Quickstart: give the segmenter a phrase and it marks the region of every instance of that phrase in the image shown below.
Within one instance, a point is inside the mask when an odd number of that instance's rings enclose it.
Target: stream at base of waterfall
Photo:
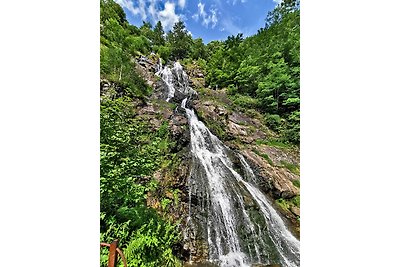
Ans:
[[[291,233],[264,193],[257,186],[260,182],[245,158],[238,152],[229,149],[199,120],[193,109],[187,107],[188,98],[197,93],[189,87],[188,77],[179,62],[175,62],[173,68],[159,66],[157,74],[164,82],[168,91],[166,95],[166,101],[173,99],[176,91],[186,96],[181,103],[181,107],[185,112],[189,122],[191,143],[191,151],[193,160],[191,174],[188,180],[189,196],[189,214],[185,235],[193,234],[204,239],[208,246],[208,261],[222,267],[244,266],[251,266],[251,264],[279,264],[285,267],[295,267],[300,266],[300,242]],[[237,161],[233,164],[232,157],[236,157]]]

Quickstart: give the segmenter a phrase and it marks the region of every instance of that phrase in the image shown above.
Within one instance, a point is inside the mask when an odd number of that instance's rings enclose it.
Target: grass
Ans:
[[[285,161],[280,161],[280,162],[283,166],[284,167],[294,174],[299,175],[300,175],[300,169],[298,165],[297,164],[293,164]]]
[[[284,143],[280,141],[276,140],[270,140],[265,143],[265,144],[273,147],[282,148],[292,148],[292,146],[290,144]]]
[[[297,179],[293,181],[292,180],[293,185],[298,188],[300,188],[300,181],[301,180]]]

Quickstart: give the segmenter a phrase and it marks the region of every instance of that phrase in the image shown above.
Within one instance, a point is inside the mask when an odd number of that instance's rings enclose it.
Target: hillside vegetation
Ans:
[[[139,27],[130,25],[122,8],[112,0],[100,0],[100,79],[112,85],[107,94],[102,94],[100,108],[101,121],[100,130],[101,177],[100,182],[101,193],[100,222],[101,232],[100,241],[109,243],[118,238],[122,249],[127,258],[128,266],[180,266],[183,259],[177,249],[182,239],[179,229],[179,223],[160,211],[172,205],[171,200],[160,196],[158,209],[147,206],[149,195],[161,190],[160,183],[154,179],[154,173],[159,170],[171,167],[176,151],[176,144],[171,138],[171,131],[166,120],[156,127],[138,116],[138,108],[151,101],[149,97],[153,90],[135,69],[135,59],[153,53],[165,62],[180,60],[184,66],[197,65],[205,74],[205,87],[226,91],[231,102],[244,111],[256,110],[265,127],[273,132],[268,139],[258,141],[266,143],[270,142],[290,146],[298,146],[300,139],[300,99],[299,20],[300,14],[298,1],[286,0],[266,16],[266,24],[255,35],[245,38],[240,34],[228,37],[225,41],[213,41],[205,45],[201,38],[193,39],[186,29],[184,22],[178,21],[170,32],[165,33],[160,22],[153,26],[148,22]],[[101,266],[107,266],[107,248],[101,250]],[[172,111],[175,105],[162,107]]]

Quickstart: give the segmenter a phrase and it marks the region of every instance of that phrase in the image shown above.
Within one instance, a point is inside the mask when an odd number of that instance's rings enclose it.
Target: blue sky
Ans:
[[[182,18],[187,28],[194,38],[202,38],[205,43],[214,40],[223,40],[230,35],[235,35],[241,32],[245,36],[249,36],[256,33],[258,29],[264,26],[267,13],[275,7],[280,0],[114,0],[124,8],[128,21],[132,24],[138,26],[142,25],[142,20],[149,21],[154,26],[157,21],[161,21],[166,32],[170,30],[175,22]]]

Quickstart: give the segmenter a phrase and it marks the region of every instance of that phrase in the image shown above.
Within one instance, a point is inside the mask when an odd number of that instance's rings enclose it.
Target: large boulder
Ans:
[[[291,198],[299,194],[299,189],[293,185],[292,181],[296,179],[296,176],[285,169],[280,167],[273,166],[266,160],[262,157],[250,150],[247,149],[242,151],[243,156],[244,156],[254,168],[256,170],[256,174],[265,181],[264,191],[271,191],[275,198]]]

